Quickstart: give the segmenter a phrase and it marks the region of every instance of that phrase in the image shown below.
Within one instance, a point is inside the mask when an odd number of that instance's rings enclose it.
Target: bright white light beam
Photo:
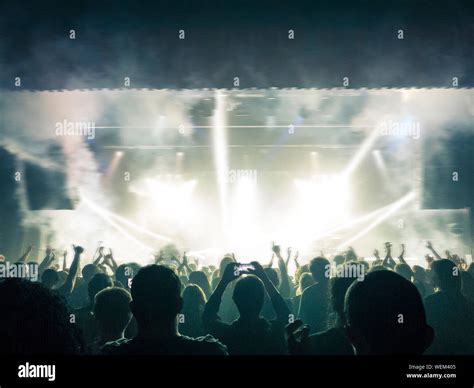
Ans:
[[[91,210],[102,218],[109,224],[113,227],[125,237],[139,246],[143,249],[151,253],[154,250],[149,246],[148,246],[137,239],[128,233],[118,224],[109,218],[109,216],[102,211],[96,207],[89,201],[84,201],[84,202]]]
[[[84,202],[87,205],[95,210],[115,219],[120,222],[137,231],[138,232],[145,234],[155,239],[163,241],[171,242],[172,240],[165,236],[160,235],[150,231],[149,230],[138,225],[124,218],[101,207],[97,205],[82,195],[81,198]]]
[[[369,220],[379,214],[383,211],[390,207],[392,205],[389,205],[375,210],[358,218],[349,221],[343,224],[330,229],[315,236],[313,241],[317,241],[333,233],[346,229],[350,228],[358,224]]]
[[[392,215],[398,211],[415,198],[415,192],[412,191],[397,201],[390,207],[388,211],[380,216],[372,222],[365,228],[357,234],[346,241],[340,244],[336,249],[338,251],[342,249],[351,245],[355,241],[362,237]]]
[[[378,137],[380,132],[378,127],[376,127],[369,136],[369,137],[365,139],[363,143],[357,152],[344,171],[342,175],[349,176],[357,168],[371,148],[374,143]]]
[[[225,124],[225,96],[217,89],[215,96],[215,101],[216,101],[213,119],[213,140],[214,162],[217,173],[217,181],[221,213],[223,227],[226,229],[228,220],[228,196],[227,183],[228,165],[227,144]]]

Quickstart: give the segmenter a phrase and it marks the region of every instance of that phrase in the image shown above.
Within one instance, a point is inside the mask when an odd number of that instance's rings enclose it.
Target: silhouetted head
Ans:
[[[402,276],[406,279],[410,281],[411,281],[413,276],[413,272],[408,264],[402,263],[398,263],[400,264],[396,264],[394,269],[396,273],[397,273]]]
[[[88,264],[84,266],[82,270],[82,276],[84,280],[86,283],[90,281],[94,275],[100,272],[97,266],[93,264]]]
[[[465,297],[472,301],[474,301],[474,279],[469,272],[465,271],[461,271],[462,288],[462,292]]]
[[[145,327],[151,327],[157,324],[168,324],[174,321],[182,306],[182,299],[180,293],[181,284],[177,275],[170,269],[164,266],[158,265],[149,265],[140,269],[133,279],[131,290],[132,299],[131,306],[132,311],[139,325]]]
[[[342,273],[348,273],[352,276],[342,277],[336,277],[331,279],[331,299],[333,310],[337,313],[339,320],[343,323],[345,322],[344,311],[344,302],[346,293],[348,289],[357,278],[354,272],[347,271]]]
[[[192,283],[197,285],[203,290],[207,298],[208,297],[209,297],[211,293],[211,289],[210,284],[206,275],[203,271],[194,271],[189,274],[189,283]]]
[[[305,290],[308,287],[314,284],[314,282],[313,278],[311,274],[307,272],[306,272],[302,274],[300,278],[299,287],[301,292]]]
[[[317,257],[313,259],[312,259],[309,265],[309,269],[312,275],[315,282],[319,283],[324,282],[329,282],[328,269],[330,269],[330,264],[328,260],[322,257]]]
[[[219,265],[219,276],[221,277],[225,270],[225,269],[229,263],[234,262],[233,258],[230,256],[224,256]]]
[[[342,255],[336,255],[333,260],[335,265],[342,265],[344,263],[345,259],[346,258]]]
[[[116,270],[115,275],[116,280],[120,282],[126,289],[129,289],[129,280],[133,278],[136,272],[139,270],[130,263],[127,264],[123,264],[119,266]]]
[[[358,264],[363,266],[364,268],[364,273],[368,273],[370,269],[370,266],[368,262],[362,259],[357,262]]]
[[[347,291],[345,299],[345,316],[347,324],[347,334],[358,354],[422,354],[431,343],[433,339],[433,329],[427,325],[424,307],[420,294],[414,285],[393,271],[378,271],[367,274],[364,281],[353,283]]]
[[[275,269],[269,267],[265,267],[264,270],[267,276],[273,284],[274,286],[278,288],[280,283],[280,281],[278,273]]]
[[[256,318],[258,317],[263,306],[265,291],[263,283],[259,278],[253,275],[249,275],[238,279],[235,285],[233,293],[233,299],[241,317],[248,318]]]
[[[95,296],[94,301],[94,316],[98,323],[100,330],[104,333],[115,333],[118,335],[123,332],[131,320],[132,314],[130,308],[131,297],[129,292],[122,288],[118,287],[107,287],[98,292]]]
[[[112,279],[110,277],[103,273],[96,273],[89,282],[88,285],[88,295],[91,306],[93,305],[96,294],[102,290],[108,287],[112,287],[113,285]]]
[[[59,276],[56,270],[55,270],[51,268],[47,268],[43,273],[41,277],[41,281],[44,286],[49,289],[51,289],[57,284],[59,280]]]
[[[202,289],[198,285],[194,284],[190,284],[185,287],[182,295],[183,301],[183,311],[203,311],[205,305],[207,300],[205,295]]]
[[[381,259],[375,259],[371,264],[371,268],[378,266],[383,266],[383,260]]]
[[[74,354],[78,352],[80,347],[80,341],[74,326],[69,321],[69,315],[66,305],[57,293],[49,290],[41,284],[21,279],[7,279],[0,282],[0,310],[2,314],[0,321],[0,336],[1,340],[0,353],[6,355],[37,355],[60,354]]]
[[[63,285],[66,280],[69,272],[63,271],[62,270],[57,272],[58,276],[58,285]]]
[[[471,262],[468,267],[467,272],[469,272],[474,279],[474,262]]]
[[[179,277],[181,284],[182,291],[184,288],[188,283],[188,279],[186,275],[180,275]]]
[[[448,292],[459,292],[461,289],[461,282],[460,271],[456,264],[450,260],[446,259],[441,259],[433,262],[431,266],[431,272],[434,285],[443,291]]]
[[[391,270],[381,264],[379,265],[375,265],[371,266],[369,273],[370,271],[370,273],[382,271],[389,271]]]
[[[414,281],[416,281],[424,283],[426,280],[426,273],[424,268],[418,265],[414,265],[412,268],[413,272],[413,277]]]

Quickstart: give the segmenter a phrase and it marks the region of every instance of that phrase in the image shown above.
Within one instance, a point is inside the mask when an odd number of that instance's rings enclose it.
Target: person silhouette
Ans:
[[[180,292],[181,286],[179,278],[170,268],[156,264],[146,266],[140,269],[133,279],[131,289],[132,300],[130,304],[131,311],[136,319],[138,330],[137,336],[132,339],[123,339],[105,344],[102,348],[102,354],[131,355],[151,355],[155,354],[166,355],[224,355],[228,353],[225,347],[211,336],[200,337],[196,339],[180,335],[177,328],[177,317],[181,310],[183,302]]]
[[[432,342],[434,334],[433,330],[427,323],[422,299],[415,285],[393,271],[388,270],[372,272],[366,275],[364,281],[352,283],[346,294],[344,309],[346,321],[346,329],[348,337],[355,349],[357,355],[370,354],[392,355],[399,354],[414,355],[423,353]]]
[[[204,327],[227,346],[231,355],[272,354],[286,354],[286,345],[284,339],[284,328],[289,319],[290,311],[285,301],[267,275],[263,267],[257,262],[252,262],[253,269],[249,269],[245,275],[238,270],[238,264],[233,262],[228,264],[218,285],[206,305],[203,316]],[[224,323],[218,315],[221,300],[227,286],[237,278],[232,297],[240,317],[231,324]],[[267,292],[275,310],[276,320],[269,321],[261,316],[265,292]]]

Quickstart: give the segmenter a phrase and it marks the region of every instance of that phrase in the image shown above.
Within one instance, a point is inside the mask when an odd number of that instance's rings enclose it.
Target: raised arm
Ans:
[[[436,259],[438,260],[442,259],[441,257],[434,248],[431,242],[429,241],[427,241],[426,246],[433,254]]]
[[[228,325],[222,322],[218,314],[224,292],[230,282],[231,282],[239,276],[236,270],[236,263],[232,262],[227,265],[221,278],[216,288],[207,302],[203,313],[202,320],[205,328],[212,334],[218,335],[220,330],[225,329]]]
[[[285,262],[286,267],[288,267],[290,260],[292,251],[291,247],[288,247],[287,250],[287,258]]]
[[[63,258],[62,269],[64,272],[67,268],[67,250],[64,250],[63,254]]]
[[[58,290],[64,297],[68,298],[70,295],[74,287],[77,276],[78,271],[80,262],[80,256],[84,250],[81,246],[73,246],[75,254],[67,277],[65,282]]]
[[[114,258],[114,257],[113,253],[111,249],[109,249],[110,252],[104,258],[104,263],[111,269],[113,273],[115,273],[118,267],[118,266]]]
[[[383,262],[383,266],[391,268],[394,268],[396,264],[391,255],[391,244],[390,242],[386,242],[385,245],[386,255]]]
[[[285,325],[288,323],[289,317],[291,313],[285,301],[279,292],[267,276],[262,266],[257,262],[251,262],[255,269],[250,271],[252,273],[261,279],[264,285],[272,303],[278,321]]]
[[[399,261],[404,264],[407,264],[404,258],[405,250],[405,245],[403,244],[401,244],[401,252],[399,256],[398,257]]]
[[[271,268],[273,266],[275,255],[273,252],[270,260],[267,266],[269,268]]]
[[[53,249],[49,247],[46,250],[46,254],[44,258],[40,264],[38,268],[38,272],[40,276],[44,271],[50,267],[55,258],[55,254],[54,249]]]
[[[189,265],[188,257],[186,256],[186,252],[183,252],[183,255],[181,263],[178,258],[174,256],[173,255],[172,260],[176,262],[178,266],[177,268],[177,272],[186,276],[188,276],[192,271],[192,270]]]
[[[294,260],[296,268],[299,268],[300,266],[299,262],[298,261],[299,251],[296,251],[296,253],[294,257]]]
[[[33,246],[30,245],[26,250],[24,254],[22,255],[18,261],[21,262],[25,263],[27,259],[32,250]]]
[[[280,273],[281,280],[280,281],[280,292],[283,298],[289,298],[291,290],[290,289],[290,280],[288,274],[287,265],[281,255],[281,251],[279,245],[273,245],[273,253],[277,256],[278,260],[278,266]],[[288,261],[291,255],[291,248],[288,248]]]
[[[93,262],[94,265],[99,266],[99,265],[101,261],[104,257],[104,247],[99,247],[96,251],[96,252],[94,256],[98,255],[97,256],[96,258]]]

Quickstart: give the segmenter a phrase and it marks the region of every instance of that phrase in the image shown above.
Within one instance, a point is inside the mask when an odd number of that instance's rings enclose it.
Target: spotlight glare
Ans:
[[[415,193],[412,191],[400,199],[391,206],[387,211],[372,222],[365,228],[357,234],[341,244],[337,247],[337,251],[343,249],[362,237],[392,215],[398,211],[415,198]]]

